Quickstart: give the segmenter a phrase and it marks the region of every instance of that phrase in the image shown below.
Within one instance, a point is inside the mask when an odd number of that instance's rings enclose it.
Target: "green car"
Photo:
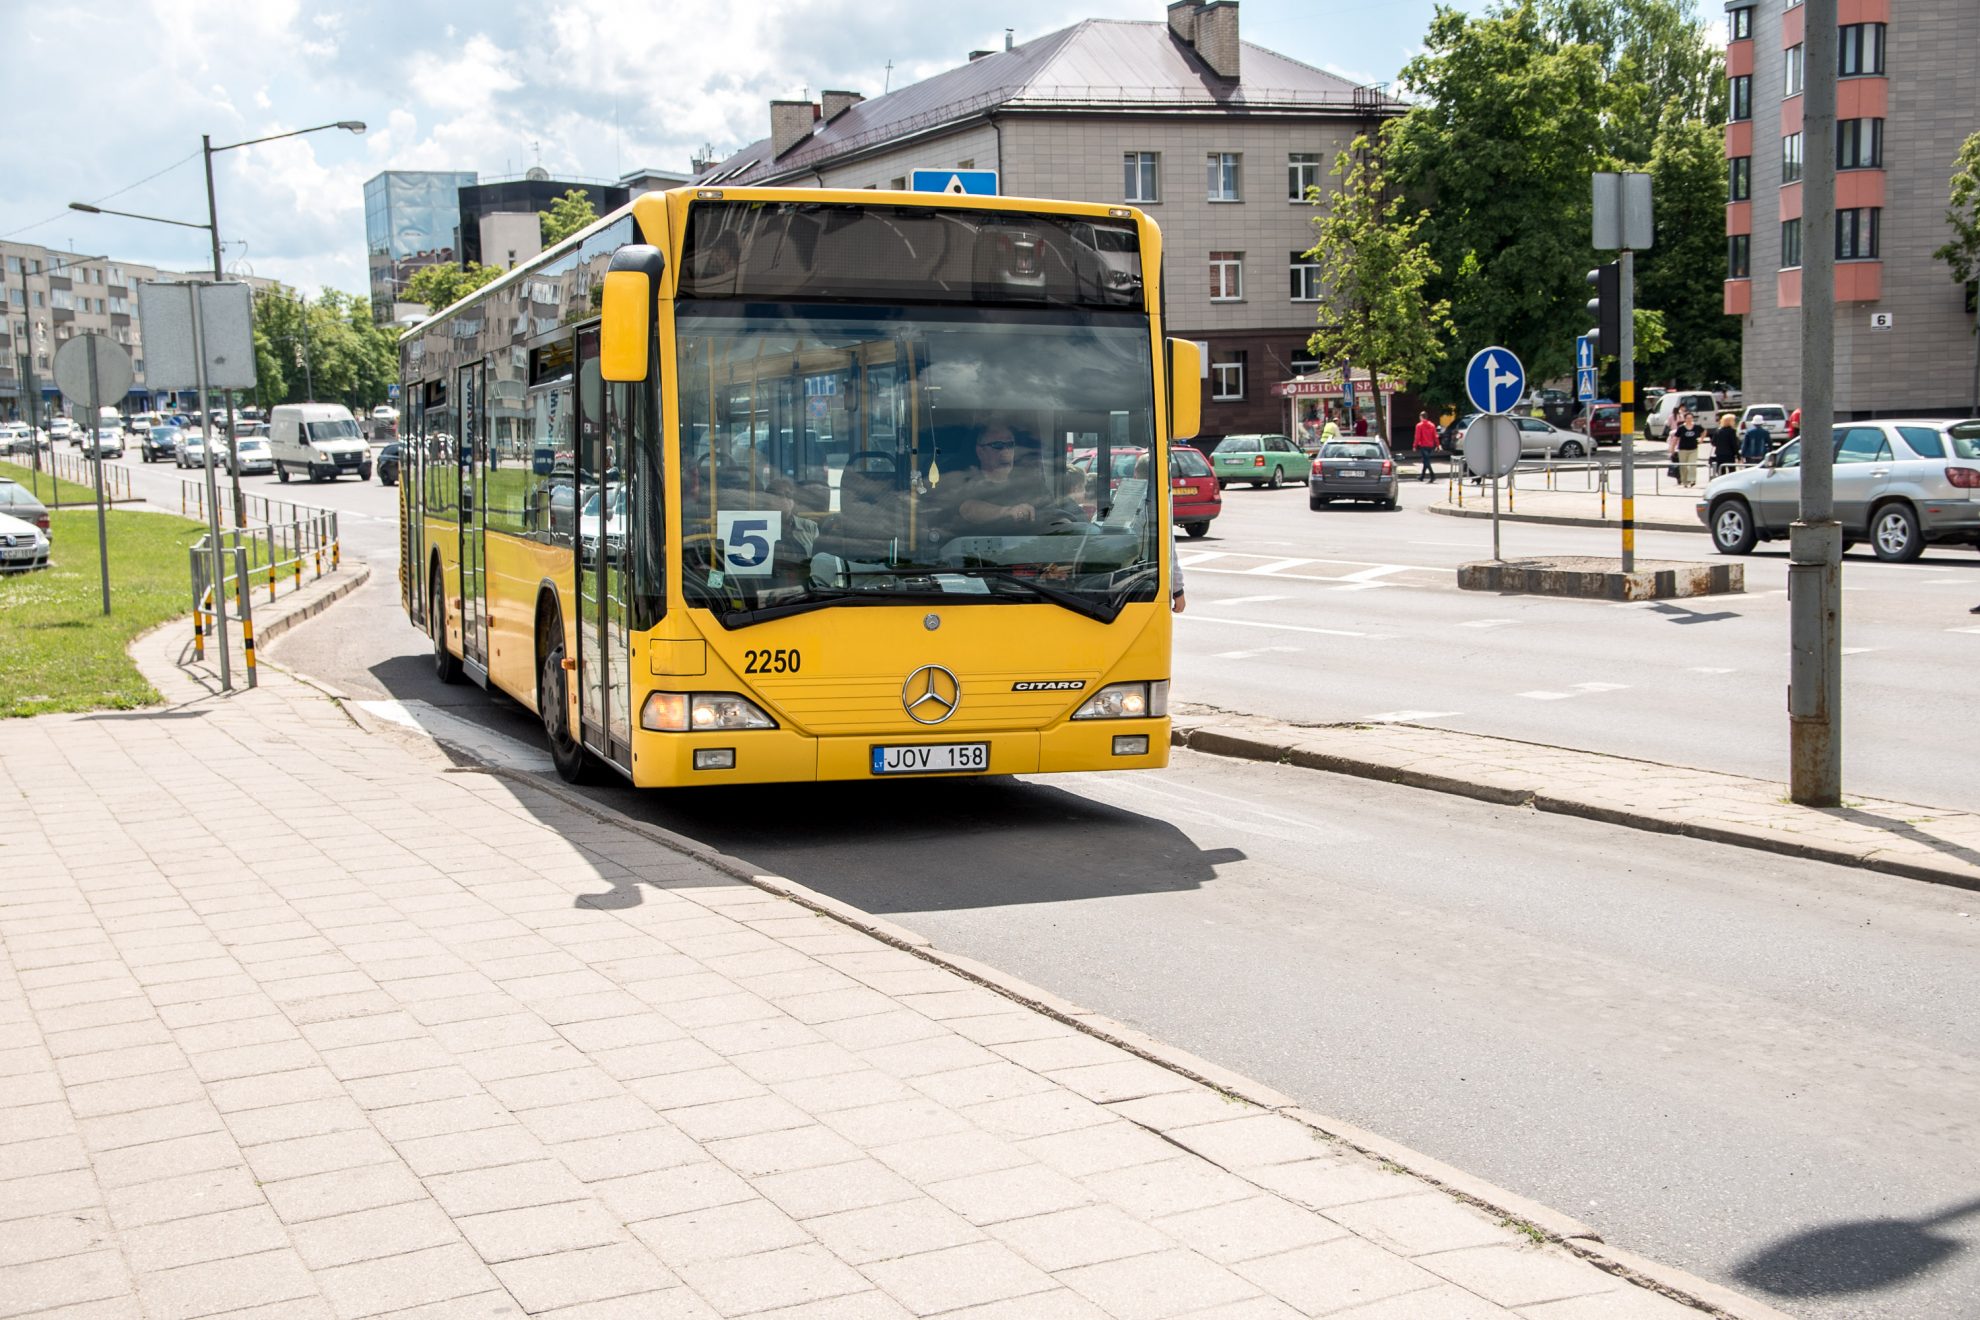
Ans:
[[[1221,487],[1239,481],[1275,489],[1290,482],[1305,483],[1311,473],[1312,459],[1284,435],[1249,434],[1224,436],[1209,456]]]

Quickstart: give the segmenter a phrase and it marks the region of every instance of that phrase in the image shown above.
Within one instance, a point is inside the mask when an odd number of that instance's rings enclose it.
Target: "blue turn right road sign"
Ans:
[[[1523,396],[1525,385],[1524,369],[1518,358],[1507,349],[1495,346],[1481,350],[1470,360],[1466,375],[1467,393],[1474,406],[1482,413],[1499,414],[1508,412]]]

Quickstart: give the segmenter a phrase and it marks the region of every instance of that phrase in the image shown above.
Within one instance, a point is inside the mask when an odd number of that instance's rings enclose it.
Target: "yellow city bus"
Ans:
[[[1134,208],[1059,201],[867,191],[702,188],[649,193],[408,331],[402,341],[402,594],[410,618],[429,633],[439,677],[499,688],[539,714],[559,773],[577,781],[608,765],[640,787],[1158,767],[1167,763],[1171,555],[1166,445],[1197,430],[1201,366],[1196,346],[1162,336],[1159,229]]]

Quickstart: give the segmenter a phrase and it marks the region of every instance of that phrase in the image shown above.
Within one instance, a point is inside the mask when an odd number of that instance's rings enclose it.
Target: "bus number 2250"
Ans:
[[[797,674],[801,667],[801,657],[798,649],[780,649],[749,649],[744,652],[745,659],[744,674]]]

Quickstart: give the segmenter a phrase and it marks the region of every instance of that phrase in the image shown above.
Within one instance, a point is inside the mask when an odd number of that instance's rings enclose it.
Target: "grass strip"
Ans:
[[[30,467],[11,462],[0,462],[0,477],[11,479],[28,488],[45,505],[53,509],[56,505],[85,504],[94,505],[95,493],[93,488],[56,477],[44,468],[40,473]]]
[[[0,576],[0,698],[0,718],[58,712],[134,708],[159,702],[162,696],[145,680],[126,652],[137,633],[190,611],[188,549],[205,531],[201,524],[175,516],[128,510],[107,512],[112,614],[102,613],[94,510],[51,511],[53,552],[48,570]]]

